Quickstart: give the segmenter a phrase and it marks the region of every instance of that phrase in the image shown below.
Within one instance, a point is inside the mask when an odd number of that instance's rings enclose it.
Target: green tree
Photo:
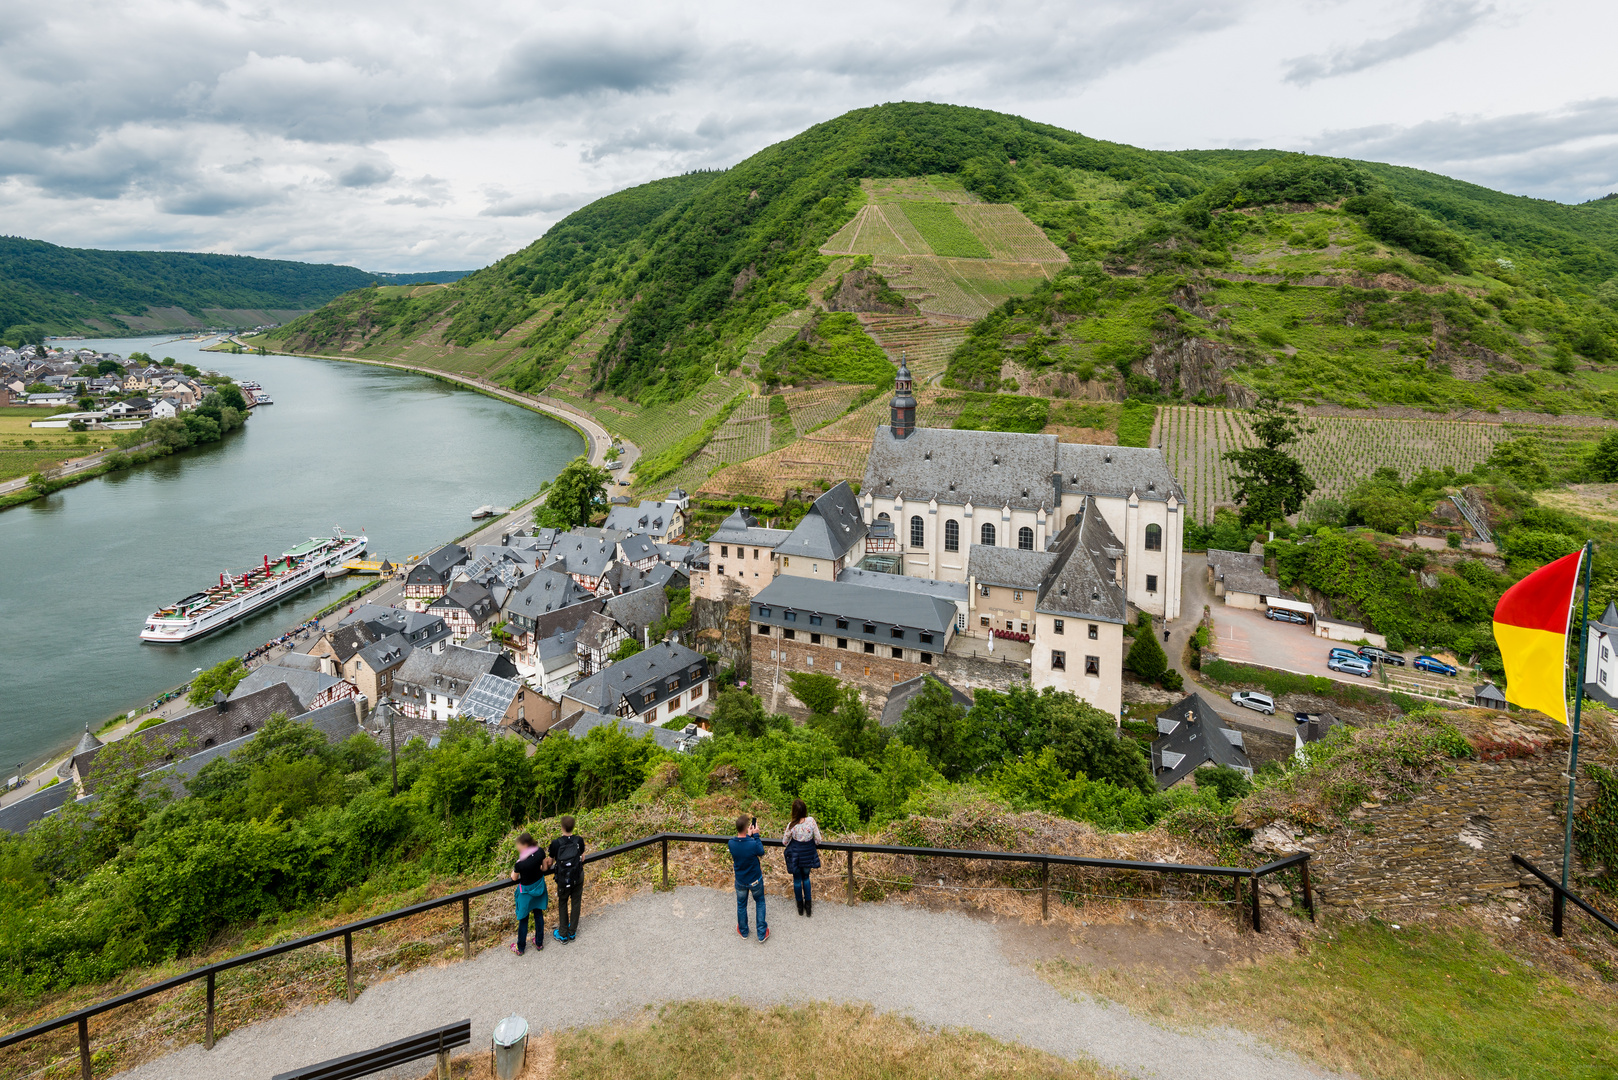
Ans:
[[[711,726],[715,735],[735,734],[749,738],[757,738],[763,735],[768,727],[768,720],[762,701],[755,695],[745,689],[727,688],[719,692],[711,718]]]
[[[920,693],[908,703],[894,734],[897,740],[915,749],[947,776],[958,777],[970,768],[969,761],[973,758],[970,733],[975,726],[967,723],[967,710],[955,701],[947,686],[935,678],[927,677]]]
[[[239,657],[232,657],[199,674],[193,679],[187,699],[192,705],[201,707],[211,703],[216,692],[223,692],[228,696],[249,672]]]
[[[1129,669],[1148,682],[1156,681],[1168,667],[1167,657],[1156,636],[1149,616],[1142,612],[1134,640],[1125,662]]]
[[[1233,498],[1241,507],[1240,520],[1243,525],[1264,525],[1299,512],[1308,496],[1315,490],[1315,484],[1297,460],[1285,448],[1312,431],[1293,408],[1283,405],[1277,397],[1268,394],[1260,396],[1249,412],[1248,424],[1259,445],[1225,452],[1223,456],[1236,467]]]
[[[545,502],[535,513],[536,524],[546,528],[570,529],[588,523],[593,514],[607,507],[607,487],[611,478],[608,470],[590,465],[587,457],[579,456],[569,463],[548,487]]]
[[[872,756],[879,752],[885,739],[878,718],[871,716],[856,686],[844,685],[837,692],[837,703],[830,713],[817,715],[811,718],[810,724],[824,732],[835,742],[840,753],[848,757],[862,759]]]
[[[1516,439],[1503,441],[1496,444],[1485,464],[1487,468],[1502,472],[1522,487],[1530,489],[1544,487],[1550,481],[1550,472],[1540,440],[1533,436],[1524,436]]]
[[[642,651],[644,647],[639,639],[628,636],[610,658],[615,662],[625,660]]]
[[[792,694],[816,716],[827,716],[833,713],[842,701],[842,689],[840,681],[829,675],[818,673],[802,673],[796,672],[788,675],[787,681]]]
[[[1597,445],[1590,460],[1591,470],[1599,480],[1610,482],[1618,479],[1618,431],[1614,431],[1605,436]]]

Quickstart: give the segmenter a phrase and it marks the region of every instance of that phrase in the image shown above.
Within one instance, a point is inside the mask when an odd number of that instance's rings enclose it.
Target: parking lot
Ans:
[[[1249,663],[1342,681],[1351,685],[1373,684],[1382,687],[1380,676],[1374,672],[1370,679],[1329,670],[1326,663],[1332,647],[1355,648],[1346,643],[1315,637],[1311,627],[1282,621],[1272,621],[1261,611],[1225,607],[1215,601],[1212,611],[1215,626],[1216,648],[1221,657],[1235,663]],[[1438,696],[1445,690],[1469,699],[1473,685],[1464,671],[1456,678],[1416,671],[1407,665],[1402,668],[1392,666],[1388,668],[1389,688]],[[1413,660],[1418,653],[1405,653],[1407,660]]]

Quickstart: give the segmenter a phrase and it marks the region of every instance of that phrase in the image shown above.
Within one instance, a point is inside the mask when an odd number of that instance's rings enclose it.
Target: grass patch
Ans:
[[[1117,426],[1117,434],[1118,446],[1149,447],[1156,414],[1156,407],[1148,403],[1133,400],[1125,402],[1120,410]]]
[[[1305,675],[1265,668],[1236,664],[1223,660],[1205,661],[1201,671],[1205,679],[1227,686],[1259,686],[1275,698],[1294,693],[1328,697],[1352,705],[1376,704],[1380,699],[1360,687],[1348,685],[1326,677]]]
[[[766,386],[789,381],[798,383],[821,380],[889,386],[895,377],[896,367],[863,328],[854,314],[844,312],[824,315],[813,322],[810,331],[773,347],[761,362],[760,375]]]
[[[961,1078],[1091,1078],[1117,1075],[1094,1064],[1069,1062],[1043,1052],[959,1030],[931,1032],[911,1020],[853,1006],[822,1004],[761,1010],[731,1003],[679,1002],[649,1010],[633,1020],[556,1035],[557,1076],[611,1080],[657,1076],[661,1080],[710,1080],[715,1076],[757,1078],[817,1077],[821,1080],[920,1080],[946,1076]]]
[[[1064,992],[1093,994],[1118,1001],[1142,1013],[1180,1024],[1232,1024],[1324,1065],[1381,1080],[1591,1080],[1618,1075],[1618,1006],[1586,998],[1566,984],[1517,960],[1473,931],[1392,926],[1373,920],[1346,926],[1307,947],[1301,955],[1273,958],[1175,984],[1152,978],[1143,983],[1138,972],[1096,969],[1059,962],[1042,966],[1041,975]]]
[[[990,258],[991,252],[960,218],[953,203],[901,200],[898,204],[906,218],[937,255],[948,257],[975,258]]]
[[[959,430],[971,430],[1037,433],[1043,430],[1049,420],[1050,404],[1047,398],[1004,394],[966,394],[957,399],[943,399],[939,404],[948,404],[953,400],[962,401],[962,407],[952,426]]]

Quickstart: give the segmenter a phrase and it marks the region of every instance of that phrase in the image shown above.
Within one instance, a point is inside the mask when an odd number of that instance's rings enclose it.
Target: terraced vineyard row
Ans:
[[[697,491],[710,496],[779,500],[786,491],[809,489],[843,480],[858,482],[863,476],[874,429],[888,418],[888,402],[881,397],[827,427],[780,450],[724,468],[698,484]],[[922,387],[917,389],[917,422],[923,426],[950,427],[960,406],[939,406],[940,391]]]
[[[1495,443],[1529,433],[1557,446],[1594,437],[1589,430],[1464,422],[1366,418],[1310,417],[1315,431],[1298,442],[1295,454],[1317,486],[1313,498],[1338,497],[1380,467],[1393,467],[1405,481],[1425,468],[1468,471],[1488,458]],[[1160,408],[1152,444],[1163,446],[1170,467],[1183,485],[1193,518],[1206,524],[1219,505],[1231,505],[1233,466],[1221,456],[1228,450],[1255,445],[1243,412],[1197,407]]]
[[[928,319],[911,316],[866,314],[860,316],[861,323],[872,337],[896,363],[902,356],[906,361],[916,382],[920,384],[943,371],[951,354],[964,341],[969,324],[964,321]]]
[[[1050,241],[1044,232],[1015,207],[1007,204],[979,204],[958,206],[956,212],[978,238],[988,247],[994,258],[1017,262],[1042,262],[1065,263],[1069,261],[1067,254]]]

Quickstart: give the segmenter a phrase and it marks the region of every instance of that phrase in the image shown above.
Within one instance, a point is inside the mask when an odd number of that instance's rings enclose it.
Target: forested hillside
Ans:
[[[1147,152],[999,113],[942,105],[902,103],[857,110],[766,149],[726,171],[671,178],[607,197],[567,218],[533,245],[454,285],[419,297],[352,296],[286,330],[280,340],[309,350],[430,333],[457,349],[521,330],[522,355],[503,364],[497,377],[522,389],[541,389],[558,376],[580,336],[607,329],[588,373],[591,386],[647,406],[687,397],[714,375],[746,366],[753,339],[776,318],[814,305],[811,290],[847,265],[827,243],[877,198],[861,179],[932,177],[928,193],[888,191],[905,205],[898,229],[924,231],[934,254],[968,266],[973,258],[1049,258],[988,251],[983,211],[971,211],[977,237],[958,226],[948,205],[914,206],[918,198],[1019,209],[1069,261],[1007,286],[1012,295],[987,317],[951,368],[950,382],[964,388],[1046,393],[1144,397],[1241,400],[1264,388],[1298,399],[1354,405],[1399,404],[1608,411],[1599,365],[1618,358],[1618,200],[1571,206],[1507,195],[1418,170],[1268,151]]]
[[[464,274],[460,271],[394,275],[367,272],[353,267],[202,253],[76,249],[18,237],[0,237],[0,337],[32,340],[42,334],[116,332],[163,319],[147,315],[151,309],[175,309],[205,323],[214,323],[209,312],[306,310],[320,306],[343,293],[378,282],[452,282]]]

